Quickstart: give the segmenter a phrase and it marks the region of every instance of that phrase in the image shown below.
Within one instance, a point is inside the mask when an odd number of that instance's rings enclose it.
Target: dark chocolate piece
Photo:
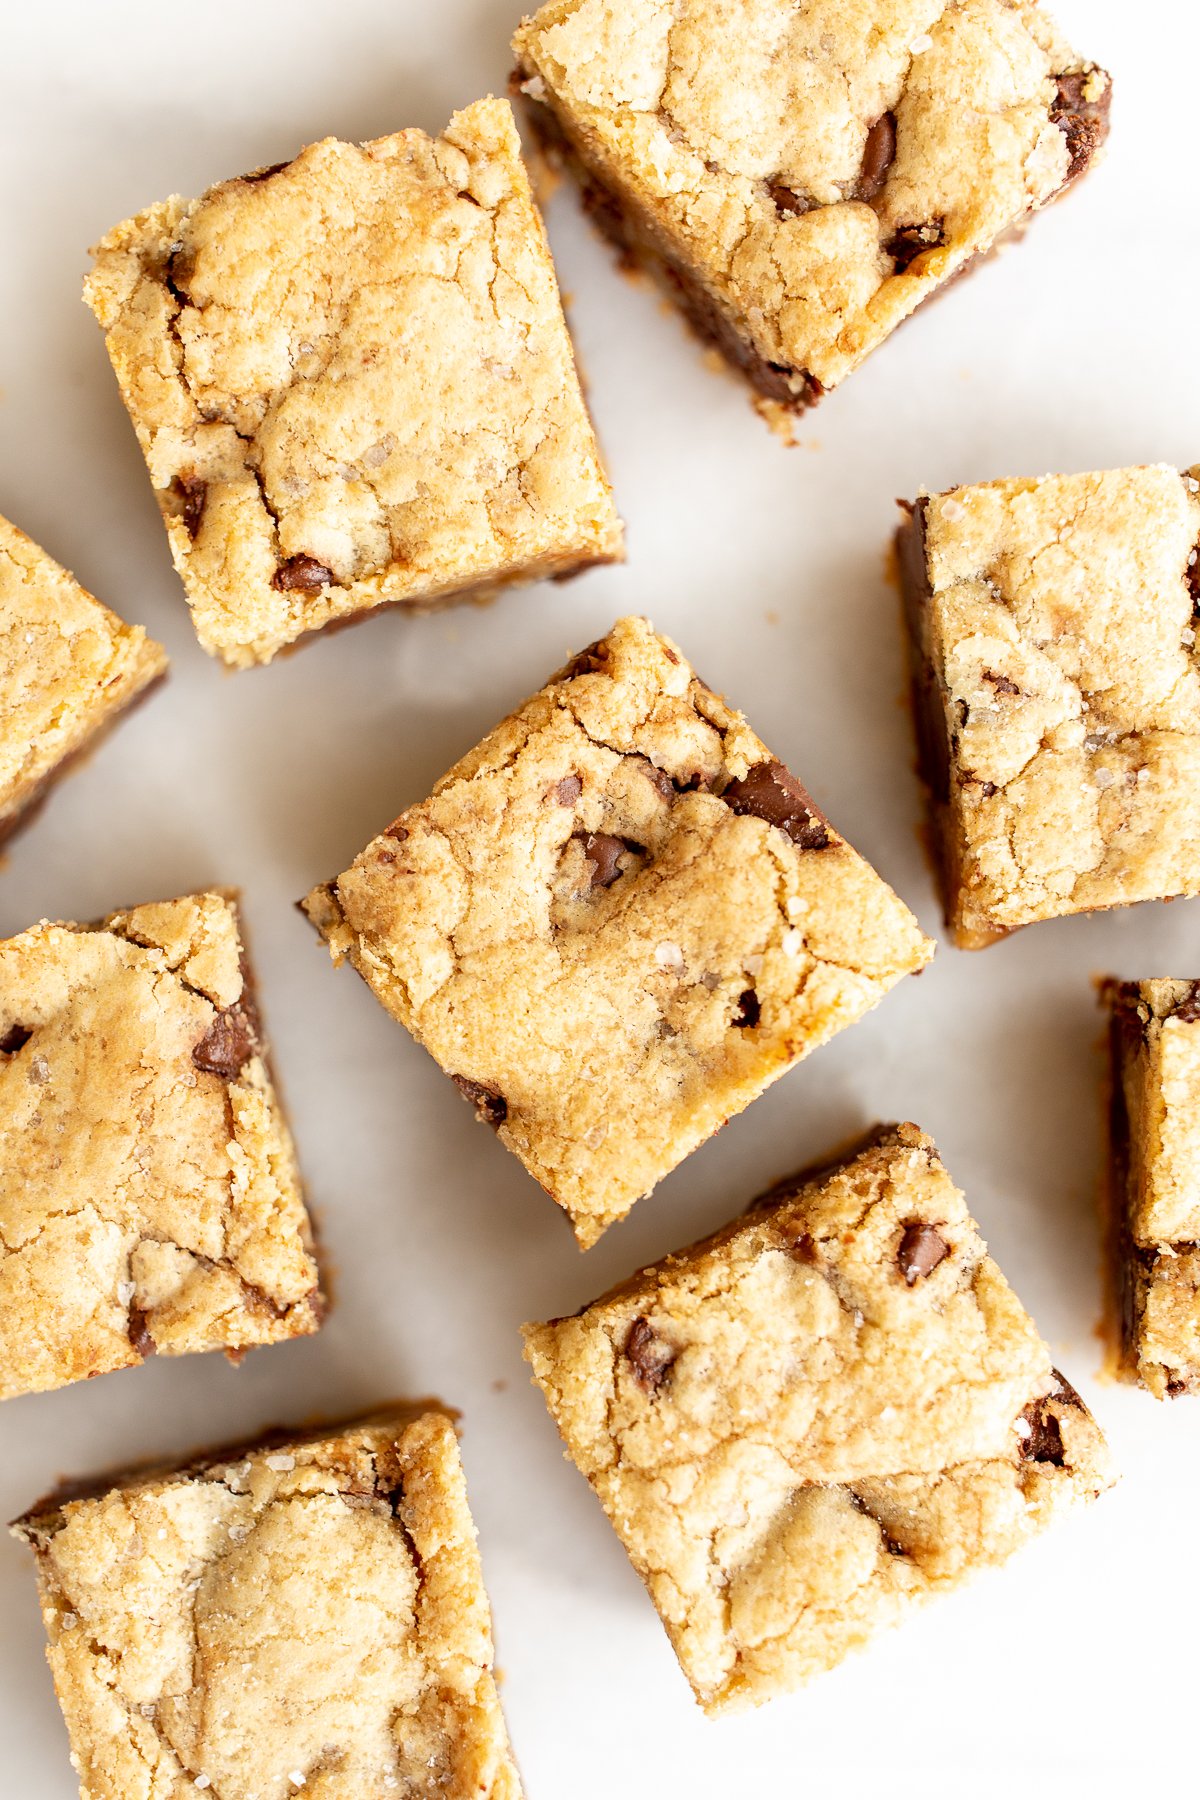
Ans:
[[[937,1228],[928,1222],[918,1221],[906,1225],[896,1253],[897,1264],[908,1286],[912,1286],[929,1275],[950,1253],[950,1247]]]
[[[881,191],[896,153],[896,122],[893,113],[887,112],[874,122],[867,135],[857,192],[860,199],[867,201],[874,199]]]
[[[208,483],[195,475],[177,477],[175,487],[183,503],[182,518],[190,538],[194,540],[197,536],[201,525],[207,499]]]
[[[193,1062],[198,1069],[215,1074],[228,1081],[234,1079],[258,1049],[255,1022],[246,1007],[240,1001],[232,1006],[218,1011],[205,1034],[192,1050]]]
[[[784,765],[775,760],[754,765],[745,776],[730,783],[721,796],[735,813],[757,817],[780,829],[802,850],[818,850],[828,847],[830,840],[827,823],[801,784]]]
[[[633,1370],[636,1381],[651,1396],[656,1395],[664,1384],[679,1353],[659,1335],[644,1317],[640,1316],[632,1322],[625,1344],[624,1353]]]
[[[0,1039],[0,1055],[13,1056],[23,1048],[30,1040],[32,1036],[32,1031],[18,1024],[11,1027]]]
[[[508,1112],[507,1101],[498,1090],[480,1082],[455,1074],[451,1078],[465,1098],[473,1105],[478,1119],[496,1129],[507,1120]]]
[[[271,585],[278,591],[289,591],[313,593],[333,584],[334,578],[332,571],[312,556],[302,553],[292,557],[278,567],[273,575]]]

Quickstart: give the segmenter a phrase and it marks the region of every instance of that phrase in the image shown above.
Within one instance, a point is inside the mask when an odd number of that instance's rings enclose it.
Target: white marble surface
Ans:
[[[198,650],[98,331],[77,297],[88,243],[141,204],[282,158],[327,132],[362,139],[413,123],[437,130],[453,108],[505,83],[516,0],[211,0],[199,10],[63,1],[4,13],[0,121],[0,507],[173,653],[173,680],[54,800],[0,870],[0,932],[219,882],[243,885],[277,1061],[336,1278],[336,1310],[319,1338],[228,1365],[214,1356],[160,1364],[0,1408],[0,1509],[11,1518],[58,1477],[405,1393],[439,1392],[465,1412],[465,1456],[496,1620],[506,1708],[531,1800],[777,1800],[809,1794],[932,1796],[1184,1794],[1196,1786],[1186,1724],[1195,1677],[1200,1401],[1168,1406],[1096,1383],[1099,1242],[1093,1211],[1101,1132],[1094,972],[1200,974],[1195,903],[1043,926],[978,956],[942,947],[932,969],[774,1088],[581,1258],[556,1210],[351,973],[335,974],[290,902],[354,851],[564,658],[626,610],[647,610],[809,784],[832,817],[936,930],[938,914],[921,851],[896,597],[883,572],[895,496],[966,479],[1200,456],[1195,304],[1200,264],[1191,124],[1200,15],[1168,0],[1058,0],[1073,41],[1116,71],[1118,105],[1108,162],[1015,248],[909,325],[805,423],[792,451],[770,438],[732,381],[713,373],[652,293],[621,280],[563,187],[549,206],[550,230],[630,544],[627,566],[414,623],[390,614],[262,672],[227,677]],[[1126,1477],[1114,1495],[969,1592],[937,1606],[802,1694],[726,1723],[707,1724],[693,1705],[647,1599],[524,1375],[518,1322],[571,1309],[624,1273],[724,1220],[768,1181],[878,1116],[910,1116],[935,1133],[1002,1266],[1110,1433]],[[24,1549],[0,1540],[0,1798],[68,1800],[74,1791]]]

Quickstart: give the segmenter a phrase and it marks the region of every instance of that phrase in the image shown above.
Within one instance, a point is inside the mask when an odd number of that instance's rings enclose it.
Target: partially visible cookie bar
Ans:
[[[139,627],[125,625],[18,528],[0,516],[0,843],[14,832],[35,809],[67,763],[90,747],[167,669],[167,654]]]
[[[1200,981],[1162,979],[1122,982],[1110,979],[1102,983],[1102,998],[1110,1014],[1110,1171],[1111,1241],[1120,1311],[1121,1371],[1160,1398],[1200,1391]]]
[[[703,1708],[712,1714],[763,1701],[832,1665],[920,1601],[953,1588],[979,1568],[1001,1562],[1070,1507],[1095,1497],[1114,1479],[1103,1437],[994,1263],[931,1141],[912,1125],[882,1128],[847,1158],[779,1185],[723,1231],[646,1269],[573,1317],[525,1327],[527,1356],[572,1458],[591,1483],[660,1613],[684,1672]]]
[[[979,948],[1034,920],[1200,892],[1200,660],[1196,646],[1200,480],[1165,466],[1037,479],[1003,480],[922,498],[909,508],[899,538],[923,777],[927,785],[948,925],[961,948]]]
[[[271,1080],[233,895],[207,892],[115,913],[96,926],[44,923],[0,944],[0,1398],[47,1389],[139,1363],[148,1355],[222,1349],[231,1353],[313,1332],[322,1319],[318,1274],[290,1137]]]
[[[268,1437],[175,1468],[138,1474],[44,1501],[13,1528],[34,1549],[52,1670],[85,1800],[193,1800],[205,1789],[223,1800],[388,1800],[520,1800],[521,1791],[495,1689],[489,1612],[452,1419],[433,1402],[321,1431]]]
[[[628,618],[580,655],[452,769],[424,802],[407,808],[337,879],[313,890],[303,904],[338,962],[349,959],[390,1012],[413,1033],[570,1218],[585,1248],[701,1142],[810,1051],[867,1011],[901,978],[926,963],[933,949],[904,905],[838,834],[796,779],[645,619]]]
[[[752,7],[705,0],[550,0],[515,34],[516,84],[528,98],[537,129],[576,170],[593,213],[623,250],[662,278],[697,330],[745,373],[766,415],[779,423],[843,380],[917,306],[1085,171],[1106,137],[1110,87],[1106,72],[1076,56],[1043,10],[1025,0],[801,0],[760,0]]]
[[[288,163],[220,184],[194,202],[173,198],[118,226],[99,244],[85,296],[106,333],[108,350],[147,464],[202,645],[235,667],[264,662],[309,634],[388,605],[419,607],[619,558],[623,538],[579,384],[544,228],[534,205],[509,105],[489,98],[457,113],[439,139],[412,129],[359,146],[327,138]]]

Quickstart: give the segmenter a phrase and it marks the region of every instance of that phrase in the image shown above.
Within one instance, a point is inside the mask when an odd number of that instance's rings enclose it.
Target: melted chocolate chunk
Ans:
[[[254,184],[264,182],[290,166],[290,161],[283,161],[249,172],[241,178],[245,184]]]
[[[991,670],[983,670],[982,679],[994,688],[997,693],[1013,696],[1019,696],[1023,690],[1011,678]]]
[[[677,790],[676,784],[668,773],[649,761],[645,760],[642,765],[647,778],[661,797],[669,802],[674,800]]]
[[[565,681],[584,674],[607,671],[609,658],[608,645],[602,640],[598,640],[575,655],[566,666],[558,679]]]
[[[1029,1404],[1020,1417],[1029,1425],[1029,1434],[1019,1439],[1020,1454],[1023,1459],[1062,1468],[1066,1461],[1059,1419],[1047,1410],[1046,1399]]]
[[[1185,996],[1173,1007],[1171,1016],[1185,1023],[1200,1022],[1200,981],[1191,981]]]
[[[1185,568],[1185,580],[1192,598],[1194,615],[1200,614],[1200,546],[1196,546],[1190,553],[1188,562]]]
[[[915,260],[928,250],[939,247],[944,243],[944,221],[938,220],[925,225],[901,228],[885,246],[886,253],[892,258],[897,274],[906,271]]]
[[[624,840],[606,833],[583,834],[580,838],[590,874],[590,885],[592,889],[610,887],[621,875],[620,859],[631,847]]]
[[[803,787],[785,766],[775,760],[755,765],[745,776],[730,783],[721,796],[735,813],[757,817],[780,829],[802,850],[821,850],[831,843],[826,822]]]
[[[573,774],[559,780],[554,790],[557,803],[562,806],[571,807],[580,798],[582,791],[582,781],[578,775]]]
[[[800,216],[811,210],[812,202],[781,181],[768,182],[768,193],[779,214],[783,216]]]
[[[278,591],[315,593],[335,582],[332,571],[312,556],[301,553],[290,558],[276,569],[270,585]]]
[[[7,1056],[13,1056],[23,1048],[30,1040],[32,1036],[32,1031],[18,1024],[13,1026],[0,1037],[0,1055]]]
[[[1069,72],[1056,77],[1056,95],[1050,111],[1051,122],[1059,127],[1066,139],[1069,161],[1066,181],[1070,182],[1087,166],[1106,136],[1109,95],[1107,87],[1100,103],[1087,102],[1083,92],[1089,79],[1087,72]]]
[[[638,1385],[651,1396],[656,1395],[664,1385],[679,1353],[661,1337],[644,1317],[640,1316],[632,1322],[625,1344],[624,1354],[631,1366]]]
[[[758,1025],[761,1013],[761,1005],[754,988],[747,988],[739,998],[737,1009],[731,1022],[734,1027],[753,1029]]]
[[[177,477],[174,486],[182,502],[182,519],[192,541],[197,537],[203,517],[207,498],[208,484],[195,475]]]
[[[205,1034],[192,1050],[193,1062],[198,1069],[215,1074],[228,1081],[234,1079],[258,1048],[253,1018],[240,1002],[217,1013]]]
[[[893,114],[887,111],[871,126],[865,142],[863,161],[857,188],[858,197],[866,202],[874,199],[882,189],[896,152],[896,122]]]
[[[135,1304],[131,1304],[128,1314],[127,1333],[131,1347],[143,1358],[148,1358],[156,1353],[157,1346],[147,1326],[147,1314]]]
[[[897,1264],[908,1286],[913,1287],[917,1281],[928,1276],[950,1253],[950,1247],[937,1228],[926,1222],[919,1221],[908,1224],[904,1229],[896,1255]]]
[[[474,1106],[477,1119],[496,1129],[508,1118],[508,1102],[498,1090],[485,1084],[460,1075],[452,1075],[451,1079],[462,1094]]]

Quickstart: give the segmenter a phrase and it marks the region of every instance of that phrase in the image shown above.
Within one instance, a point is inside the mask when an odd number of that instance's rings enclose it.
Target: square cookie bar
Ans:
[[[1110,1237],[1120,1316],[1120,1371],[1161,1398],[1200,1391],[1200,981],[1159,979],[1125,983],[1110,979],[1101,984],[1102,999],[1110,1014]]]
[[[97,925],[43,923],[0,944],[0,1398],[46,1389],[140,1363],[147,1355],[223,1349],[231,1353],[313,1332],[322,1318],[317,1269],[289,1133],[269,1074],[233,895],[211,891],[116,913]]]
[[[296,1437],[280,1433],[172,1469],[139,1473],[44,1501],[13,1528],[34,1549],[52,1670],[85,1800],[190,1800],[205,1789],[224,1800],[387,1800],[519,1800],[521,1792],[493,1682],[490,1618],[453,1424],[433,1402]]]
[[[286,164],[220,184],[192,203],[175,197],[116,227],[99,245],[85,296],[105,331],[112,363],[141,444],[202,645],[235,667],[264,662],[310,633],[388,605],[421,607],[619,558],[623,538],[582,395],[545,233],[534,204],[508,103],[486,99],[455,115],[442,138],[408,130],[359,146],[327,138]]]
[[[0,843],[10,836],[36,808],[67,764],[93,745],[129,706],[166,672],[167,654],[138,627],[128,627],[20,530],[0,516]]]
[[[980,0],[948,7],[943,0],[761,0],[749,7],[711,0],[552,0],[517,30],[515,84],[529,97],[540,134],[573,165],[599,223],[627,254],[663,279],[695,327],[745,373],[768,417],[780,424],[844,379],[917,306],[1084,171],[1107,134],[1108,76],[1073,53],[1042,9],[1023,0]]]
[[[961,948],[981,948],[1028,922],[1140,901],[1200,893],[1200,665],[1196,645],[1200,482],[1191,474],[1156,466],[1100,473],[993,482],[920,499],[909,511],[898,540],[911,650],[921,768],[928,792],[947,922]]]
[[[781,1183],[723,1231],[644,1270],[573,1317],[525,1327],[526,1353],[572,1459],[592,1484],[660,1614],[689,1683],[709,1714],[761,1702],[830,1667],[919,1602],[955,1587],[980,1567],[1000,1563],[1071,1505],[1093,1498],[1113,1480],[1104,1440],[1077,1394],[1051,1366],[1047,1348],[995,1265],[931,1141],[913,1126],[884,1127],[846,1159]]]
[[[803,1056],[872,1007],[902,976],[922,967],[933,951],[909,911],[825,819],[797,780],[646,620],[629,617],[580,655],[452,769],[427,800],[406,810],[334,881],[314,890],[302,904],[338,962],[348,958],[391,1013],[420,1041],[570,1218],[586,1248],[685,1156]]]

